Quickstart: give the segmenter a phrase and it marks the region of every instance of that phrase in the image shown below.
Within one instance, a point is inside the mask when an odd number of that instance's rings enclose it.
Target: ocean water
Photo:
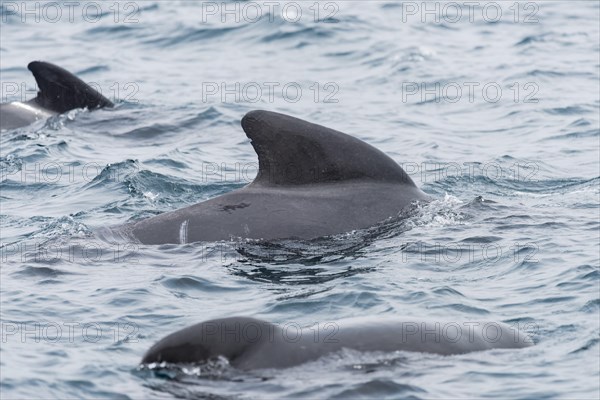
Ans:
[[[26,66],[32,60],[55,62],[93,84],[116,103],[116,108],[96,111],[78,110],[0,135],[1,308],[0,387],[2,398],[470,398],[600,398],[599,184],[600,180],[600,7],[598,1],[482,2],[190,2],[18,2],[1,1],[0,58],[2,102],[34,98],[36,85]],[[352,134],[380,148],[396,160],[435,201],[417,207],[407,220],[312,241],[230,242],[155,246],[115,243],[97,235],[98,229],[184,207],[235,189],[252,181],[257,169],[257,157],[238,123],[253,108],[286,113]],[[199,368],[146,369],[137,367],[144,352],[166,334],[201,321],[235,315],[251,316],[277,323],[303,326],[359,316],[501,321],[518,327],[535,341],[535,347],[443,357],[413,353],[363,353],[343,351],[291,369],[239,372],[222,361]]]

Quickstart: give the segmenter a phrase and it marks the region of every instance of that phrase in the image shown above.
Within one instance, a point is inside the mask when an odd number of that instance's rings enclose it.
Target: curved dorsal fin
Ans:
[[[36,61],[29,63],[28,68],[33,74],[39,89],[38,96],[33,100],[40,106],[58,113],[63,113],[70,110],[78,108],[83,108],[94,109],[109,106],[113,106],[113,103],[83,81],[64,69],[55,65],[45,62]]]
[[[247,113],[242,120],[242,127],[250,139],[259,159],[259,173],[252,184],[269,185],[294,185],[362,179],[385,182],[393,182],[415,185],[410,178],[395,161],[379,150],[360,140],[344,133],[286,115],[267,111],[258,110]]]

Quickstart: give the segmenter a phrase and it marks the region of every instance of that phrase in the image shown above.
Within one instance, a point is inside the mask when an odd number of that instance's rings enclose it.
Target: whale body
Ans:
[[[493,349],[515,349],[533,345],[531,339],[518,330],[502,323],[492,322],[452,322],[428,321],[410,317],[402,318],[384,318],[378,317],[350,319],[318,324],[312,327],[300,328],[296,323],[280,326],[261,320],[245,317],[232,317],[203,322],[168,335],[149,349],[142,359],[141,364],[162,363],[203,363],[219,357],[225,357],[233,367],[244,370],[293,367],[345,348],[358,351],[378,351],[385,352],[404,351],[451,355]]]
[[[430,198],[420,190],[397,163],[378,149],[350,135],[283,114],[259,110],[250,112],[242,118],[241,125],[258,155],[259,171],[254,181],[245,187],[195,205],[128,224],[121,230],[143,244],[186,243],[190,242],[228,240],[233,238],[270,239],[309,239],[367,228],[399,213],[414,201],[426,201]]]
[[[51,63],[39,61],[29,63],[28,68],[34,76],[39,89],[37,96],[33,99],[25,102],[0,103],[0,130],[13,129],[26,126],[38,120],[43,119],[78,108],[87,108],[91,110],[104,107],[112,107],[113,103],[87,84],[68,71]]]

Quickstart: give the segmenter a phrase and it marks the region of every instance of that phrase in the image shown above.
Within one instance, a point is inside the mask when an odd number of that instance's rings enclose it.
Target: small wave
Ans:
[[[594,348],[594,347],[598,347],[599,343],[600,343],[600,339],[596,338],[595,338],[588,340],[585,344],[575,350],[571,351],[570,355],[571,354],[574,354],[582,352],[587,351]]]
[[[63,241],[69,238],[88,238],[92,236],[92,231],[83,223],[78,221],[72,216],[65,216],[67,217],[53,218],[39,230],[28,235],[28,239],[34,239],[41,238],[49,240]]]
[[[20,277],[27,277],[50,278],[55,278],[59,277],[63,275],[69,275],[73,273],[69,272],[66,272],[56,268],[41,266],[26,266],[12,273],[14,275]]]
[[[89,74],[94,74],[100,72],[109,71],[110,69],[111,68],[107,65],[97,65],[90,67],[77,72],[76,75],[79,76]]]
[[[592,138],[596,138],[600,137],[600,129],[591,129],[587,130],[575,132],[571,132],[563,134],[551,136],[540,139],[540,141],[568,140],[577,139]]]
[[[268,35],[262,37],[261,40],[262,42],[269,43],[277,41],[281,41],[295,39],[299,37],[306,39],[320,40],[331,37],[333,36],[333,32],[330,30],[323,29],[317,26],[318,27],[302,27],[298,29],[291,31],[286,31],[282,29]]]
[[[423,226],[437,226],[460,225],[466,222],[466,215],[461,212],[459,208],[465,204],[458,198],[451,195],[445,194],[444,199],[432,201],[428,203],[417,203],[416,210],[414,216],[406,221],[407,225],[412,227]]]
[[[183,277],[169,278],[164,277],[159,279],[159,280],[164,287],[180,292],[215,292],[235,290],[235,288],[223,286],[197,276],[181,276]]]
[[[515,181],[506,186],[514,191],[513,193],[517,195],[536,195],[541,197],[558,194],[562,194],[591,191],[598,191],[598,182],[600,182],[600,177],[590,179],[565,179],[545,180],[526,182]]]
[[[155,47],[167,48],[171,49],[180,46],[185,46],[195,42],[204,42],[207,40],[215,40],[229,35],[243,27],[243,25],[237,26],[226,26],[210,27],[196,28],[179,26],[173,31],[167,34],[161,32],[160,36],[149,39],[142,40],[143,43]]]
[[[334,398],[344,399],[349,398],[379,398],[381,399],[390,397],[394,398],[419,399],[419,395],[423,395],[427,393],[426,390],[414,385],[398,383],[391,379],[375,379],[364,382],[355,384],[336,395]]]
[[[433,293],[444,296],[455,297],[465,297],[462,293],[455,289],[447,286],[443,286],[445,287],[438,288],[433,290]]]
[[[448,309],[460,312],[461,313],[477,315],[486,315],[491,313],[485,309],[467,305],[465,304],[456,303],[454,304],[450,304],[435,306],[429,306],[430,309]]]
[[[581,311],[588,313],[592,313],[596,315],[598,315],[598,314],[600,310],[600,299],[589,300],[584,306],[581,307]]]
[[[578,105],[572,105],[574,106],[559,107],[544,109],[544,112],[551,115],[559,115],[563,116],[570,115],[575,115],[579,116],[588,112],[587,107]]]
[[[127,160],[123,162],[109,164],[101,170],[99,174],[92,179],[86,186],[88,188],[105,186],[111,182],[118,182],[140,170],[139,169],[139,164],[134,160]]]
[[[140,164],[132,159],[107,165],[90,183],[86,184],[85,189],[109,188],[111,187],[125,189],[130,196],[146,200],[161,211],[168,211],[174,207],[196,202],[200,199],[215,196],[240,187],[245,184],[232,183],[198,184],[190,183],[184,179],[165,175],[141,168]],[[155,159],[153,164],[161,164],[161,160]]]
[[[229,361],[226,357],[219,356],[206,362],[200,363],[183,363],[173,364],[165,362],[140,365],[135,373],[142,376],[150,374],[151,376],[175,380],[180,380],[184,377],[207,378],[227,380],[235,372],[230,365]]]
[[[373,267],[365,267],[347,266],[340,268],[342,266],[337,265],[332,268],[315,267],[311,268],[305,267],[296,267],[290,264],[280,267],[271,266],[267,264],[262,265],[252,262],[243,261],[238,264],[229,266],[229,268],[232,274],[258,282],[271,283],[275,283],[287,285],[318,285],[338,279],[371,272],[376,269]],[[315,294],[322,293],[329,289],[313,289],[300,293],[295,292],[293,296],[285,298],[301,298],[311,296]]]
[[[137,24],[117,24],[115,25],[102,26],[98,26],[88,29],[85,33],[85,35],[96,38],[98,37],[116,39],[131,38],[132,35],[135,35],[143,29],[135,25]]]

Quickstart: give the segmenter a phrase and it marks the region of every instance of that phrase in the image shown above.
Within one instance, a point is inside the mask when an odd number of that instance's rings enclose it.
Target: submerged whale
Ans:
[[[64,69],[50,63],[38,61],[30,62],[27,68],[33,73],[39,89],[37,96],[33,99],[25,102],[0,103],[0,129],[13,129],[26,126],[38,120],[47,118],[54,115],[63,113],[73,109],[82,108],[94,109],[113,106],[113,103],[83,81]]]
[[[350,135],[283,114],[265,111],[251,111],[243,117],[241,124],[258,156],[259,170],[255,180],[245,187],[195,205],[128,224],[119,229],[144,244],[186,243],[190,242],[228,240],[232,238],[271,239],[308,239],[366,228],[396,215],[415,200],[428,201],[428,196],[420,190],[397,163],[378,149]]]
[[[359,351],[380,351],[384,352],[405,351],[450,355],[492,349],[513,349],[531,346],[534,342],[520,331],[505,324],[493,322],[437,322],[408,318],[383,319],[378,317],[342,320],[300,329],[297,324],[278,326],[265,321],[244,317],[232,317],[203,322],[168,335],[149,349],[142,359],[141,364],[160,363],[202,363],[221,356],[226,358],[233,367],[244,370],[268,368],[286,368],[315,360],[324,355],[338,351],[344,348]]]

